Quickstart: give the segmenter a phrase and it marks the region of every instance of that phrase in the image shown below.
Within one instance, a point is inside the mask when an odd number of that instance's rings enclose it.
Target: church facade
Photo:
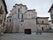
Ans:
[[[15,6],[13,6],[13,10],[12,8],[10,15],[12,15],[11,22],[12,20],[12,32],[24,32],[26,30],[24,29],[29,29],[33,32],[37,31],[36,30],[36,22],[37,12],[34,10],[36,9],[28,10],[26,5],[20,4],[15,4]]]

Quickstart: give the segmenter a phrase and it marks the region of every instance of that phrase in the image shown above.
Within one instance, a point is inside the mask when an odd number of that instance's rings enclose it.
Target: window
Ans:
[[[23,17],[23,13],[21,17],[21,22],[25,21],[24,20]]]
[[[18,14],[20,12],[20,8],[18,8]]]
[[[11,22],[11,18],[9,21]]]
[[[8,20],[7,21],[8,23]]]
[[[22,20],[23,18],[23,13],[22,15]]]
[[[18,20],[19,18],[20,8],[18,8]]]
[[[37,18],[36,19],[36,24],[39,24],[39,22]]]
[[[42,32],[44,30],[43,26],[42,28]]]
[[[42,24],[44,24],[44,21],[42,21]]]

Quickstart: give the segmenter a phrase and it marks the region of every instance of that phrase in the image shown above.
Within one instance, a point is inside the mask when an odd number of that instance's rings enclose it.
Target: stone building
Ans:
[[[53,3],[52,5],[48,12],[50,13],[52,23],[53,25]]]
[[[36,31],[36,17],[37,17],[37,12],[35,11],[35,9],[32,9],[32,10],[27,10],[27,12],[24,14],[24,25],[23,25],[24,26],[24,31],[27,30],[29,31],[28,29],[30,29],[32,32],[35,32]],[[23,24],[23,23],[22,24]]]
[[[40,30],[45,31],[49,29],[50,28],[49,25],[48,18],[50,17],[37,17],[36,19],[37,29]]]
[[[30,10],[28,10],[26,5],[20,4],[15,4],[15,6],[13,6],[13,10],[12,8],[10,15],[12,15],[12,28],[13,26],[12,32],[24,32],[26,28],[27,29],[31,29],[32,32],[37,30],[35,30],[36,28],[36,20],[37,14],[35,10],[34,9]]]
[[[6,22],[6,28],[5,32],[11,32],[12,30],[12,16],[9,16],[5,19],[7,19]]]
[[[48,12],[50,13],[51,21],[50,27],[53,29],[53,4],[52,4]]]
[[[0,0],[0,24],[2,27],[4,33],[5,30],[6,25],[5,27],[5,22],[7,11],[7,7],[5,1],[6,0]]]

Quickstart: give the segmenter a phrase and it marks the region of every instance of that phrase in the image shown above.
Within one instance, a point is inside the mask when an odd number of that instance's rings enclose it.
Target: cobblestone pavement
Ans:
[[[42,35],[38,34],[37,36],[36,33],[31,33],[33,34],[29,35],[22,33],[7,33],[5,34],[4,35],[0,37],[0,40],[53,40],[53,33],[42,33]]]

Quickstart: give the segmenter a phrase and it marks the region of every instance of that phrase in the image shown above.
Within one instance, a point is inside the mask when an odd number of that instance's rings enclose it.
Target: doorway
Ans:
[[[31,29],[24,29],[24,33],[27,34],[31,34]]]

